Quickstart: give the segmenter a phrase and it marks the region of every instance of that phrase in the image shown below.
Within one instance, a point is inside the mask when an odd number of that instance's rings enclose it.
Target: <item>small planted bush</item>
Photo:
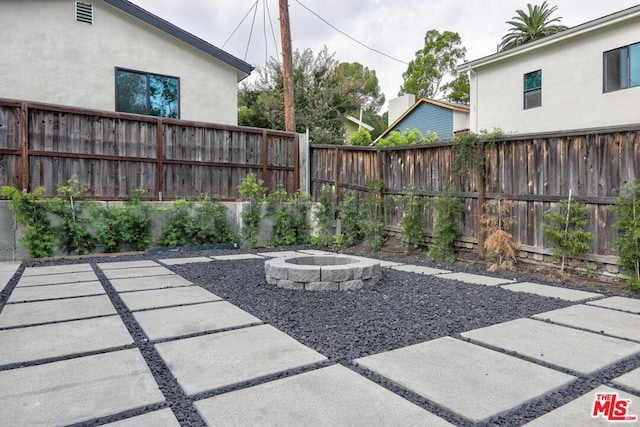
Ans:
[[[313,215],[318,228],[317,236],[313,239],[315,244],[326,247],[330,246],[333,242],[334,238],[333,228],[335,223],[335,217],[336,211],[334,194],[331,186],[324,184],[321,189],[321,190],[318,202],[313,211]]]
[[[623,271],[628,277],[626,285],[627,288],[634,291],[640,291],[640,182],[635,181],[628,184],[622,188],[616,200],[616,204],[611,208],[618,218],[616,226],[619,236],[613,247],[619,252],[620,260],[620,265]]]
[[[423,243],[424,239],[425,209],[426,204],[423,198],[419,196],[414,187],[409,187],[403,191],[403,195],[396,199],[401,204],[403,211],[403,216],[400,222],[400,235],[403,246],[404,253],[408,254],[412,248],[417,248],[419,244]]]
[[[85,216],[85,208],[93,205],[90,201],[81,201],[83,197],[88,190],[87,186],[80,186],[78,179],[70,179],[67,186],[62,186],[58,188],[58,193],[62,195],[62,198],[55,198],[51,200],[52,212],[60,218],[60,223],[54,227],[54,231],[60,246],[67,254],[74,254],[81,255],[90,253],[96,247],[96,240],[90,230],[90,219]]]
[[[250,172],[243,180],[238,188],[238,192],[248,203],[248,207],[242,211],[242,226],[240,232],[242,237],[246,242],[250,249],[255,248],[258,242],[257,236],[259,232],[262,219],[261,207],[263,202],[263,197],[266,191],[262,180],[258,180],[254,174]]]
[[[353,190],[349,190],[345,194],[343,199],[339,205],[338,209],[340,222],[340,234],[334,238],[334,243],[336,247],[340,249],[354,246],[361,237],[362,235],[359,218],[359,204],[357,196]]]
[[[384,184],[382,180],[377,179],[371,181],[367,186],[368,191],[361,204],[360,226],[364,239],[365,245],[371,250],[375,252],[381,249],[387,238],[385,230],[385,219],[384,217],[385,205],[383,192],[384,188]]]
[[[482,217],[482,223],[486,236],[484,244],[486,255],[491,262],[489,267],[489,271],[502,270],[512,270],[517,260],[516,255],[521,246],[520,242],[514,242],[510,230],[514,221],[511,215],[511,209],[514,204],[499,198],[484,203],[484,213]]]
[[[545,221],[542,225],[542,229],[546,238],[556,246],[554,250],[554,255],[561,259],[561,272],[564,272],[565,262],[567,256],[573,256],[588,252],[590,248],[590,243],[593,237],[593,234],[584,230],[587,222],[586,208],[584,204],[570,199],[558,202],[557,209],[549,211],[545,213]]]
[[[453,245],[460,232],[456,222],[457,218],[464,212],[464,207],[461,200],[453,192],[449,191],[435,198],[435,200],[432,205],[435,211],[435,216],[433,224],[432,239],[432,243],[428,253],[429,260],[436,262],[452,263],[456,260]]]

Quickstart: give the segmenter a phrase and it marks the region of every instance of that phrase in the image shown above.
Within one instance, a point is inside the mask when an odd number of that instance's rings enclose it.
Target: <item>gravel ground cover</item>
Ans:
[[[367,371],[353,366],[353,359],[447,336],[458,337],[463,332],[572,305],[566,301],[513,292],[496,287],[467,284],[430,276],[384,269],[379,283],[369,288],[356,291],[312,292],[286,290],[267,284],[264,277],[264,259],[252,259],[167,266],[175,272],[288,334],[304,344],[328,357],[332,363],[340,363],[451,422],[455,425],[466,426],[470,424],[456,415]],[[205,393],[189,398],[184,394],[153,346],[148,341],[140,327],[96,264],[116,260],[112,257],[94,257],[81,259],[56,259],[27,265],[54,265],[90,262],[152,371],[167,401],[183,427],[205,425],[193,406],[193,401],[231,390],[273,380],[276,376],[239,385],[227,390]],[[593,375],[580,377],[567,387],[491,420],[484,425],[521,425],[588,392],[599,384],[606,384],[613,378],[640,367],[640,357],[634,357]],[[220,255],[239,251],[225,249],[200,251],[160,251],[145,255],[118,256],[117,261]],[[22,266],[0,296],[0,312],[4,307],[23,270]],[[483,274],[487,272],[469,267],[447,266],[449,270]],[[120,416],[102,418],[86,425],[98,425],[124,418]],[[530,277],[505,276],[523,281],[546,282]],[[127,416],[147,412],[165,405],[139,409]],[[297,250],[305,247],[290,247],[277,250]],[[425,266],[444,267],[424,262]],[[605,296],[616,295],[605,290]],[[292,375],[300,372],[289,372],[284,375]]]

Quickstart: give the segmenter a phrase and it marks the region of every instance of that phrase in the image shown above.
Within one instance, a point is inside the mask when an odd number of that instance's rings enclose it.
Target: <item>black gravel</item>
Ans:
[[[264,277],[264,260],[245,260],[189,264],[166,267],[279,329],[329,358],[330,363],[340,363],[456,425],[465,426],[472,424],[447,410],[370,372],[352,365],[354,359],[446,336],[461,338],[459,333],[572,305],[565,301],[505,290],[498,287],[475,285],[429,276],[383,269],[380,282],[372,287],[356,291],[315,292],[286,290],[267,284]],[[246,387],[304,371],[297,370],[255,381],[250,381],[232,388],[205,393],[191,398],[185,395],[140,327],[95,263],[100,262],[202,256],[239,252],[231,248],[200,251],[157,251],[149,254],[118,257],[96,257],[85,259],[59,259],[31,265],[53,265],[90,262],[148,364],[168,403],[138,410],[134,412],[93,420],[82,425],[98,425],[168,406],[172,408],[182,426],[204,426],[203,421],[193,407],[193,401],[238,388]],[[640,366],[640,357],[633,357],[591,376],[577,375],[577,380],[566,387],[478,425],[498,425],[519,426],[588,392],[599,385]],[[22,273],[22,267],[0,295],[0,312]],[[484,271],[467,267],[456,267],[452,270],[488,274]],[[529,277],[517,277],[522,281],[542,281]]]

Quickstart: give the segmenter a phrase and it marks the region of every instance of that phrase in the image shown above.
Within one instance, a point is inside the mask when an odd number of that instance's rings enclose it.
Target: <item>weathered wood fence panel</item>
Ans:
[[[615,253],[612,247],[618,236],[614,226],[616,219],[609,209],[622,186],[640,177],[640,125],[614,129],[597,129],[550,135],[508,136],[484,144],[485,172],[482,181],[476,173],[455,174],[455,150],[453,144],[447,143],[406,147],[362,148],[355,147],[311,146],[311,192],[316,198],[323,184],[331,184],[336,190],[339,199],[347,188],[366,193],[368,183],[375,179],[381,179],[385,186],[385,198],[387,205],[386,225],[388,230],[397,231],[403,214],[400,205],[393,199],[409,187],[414,187],[422,196],[430,200],[448,189],[453,189],[461,195],[466,210],[459,222],[462,242],[478,243],[479,219],[482,209],[478,202],[480,189],[486,201],[499,197],[513,203],[512,215],[515,219],[512,231],[515,240],[520,241],[527,251],[548,254],[550,245],[544,237],[541,226],[544,220],[544,214],[569,196],[586,204],[588,215],[587,230],[593,233],[591,253],[598,260],[612,260]],[[425,233],[431,235],[433,209],[428,207]],[[367,165],[361,169],[350,165]]]
[[[28,190],[44,185],[47,195],[55,195],[58,188],[74,177],[90,188],[89,197],[102,200],[112,200],[126,197],[136,188],[146,189],[149,200],[195,198],[204,193],[218,196],[225,200],[238,199],[237,187],[248,173],[254,173],[273,191],[280,184],[291,194],[297,190],[299,181],[298,146],[297,135],[285,132],[192,122],[170,119],[86,110],[0,99],[0,185],[9,185]]]

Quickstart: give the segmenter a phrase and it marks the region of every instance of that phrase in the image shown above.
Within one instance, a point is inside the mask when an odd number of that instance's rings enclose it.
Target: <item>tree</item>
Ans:
[[[458,76],[456,70],[457,63],[465,60],[466,48],[461,47],[461,39],[458,33],[447,31],[441,33],[436,30],[428,30],[425,36],[424,48],[416,52],[416,58],[410,62],[406,71],[403,75],[404,82],[399,95],[410,93],[418,97],[436,98],[442,95],[442,84],[448,78],[455,80]]]
[[[527,3],[527,12],[520,10],[516,10],[517,16],[514,16],[511,21],[505,22],[511,26],[507,34],[503,37],[499,48],[502,51],[517,47],[524,44],[559,32],[568,28],[563,25],[559,25],[561,17],[551,19],[551,15],[558,9],[557,6],[549,7],[546,0],[540,5],[533,6]]]
[[[470,104],[470,85],[469,76],[466,72],[458,75],[456,79],[442,86],[442,91],[443,89],[445,99],[450,102],[462,104]]]
[[[294,52],[293,59],[294,101],[296,112],[296,131],[303,132],[309,128],[312,142],[318,143],[343,144],[343,131],[344,117],[348,114],[357,115],[362,106],[366,114],[375,114],[384,102],[375,72],[357,63],[339,63],[326,47],[316,55],[309,49]],[[257,77],[253,82],[244,84],[240,87],[238,120],[240,125],[284,130],[284,114],[282,72],[281,65],[275,58],[271,58],[264,67],[258,69]]]

